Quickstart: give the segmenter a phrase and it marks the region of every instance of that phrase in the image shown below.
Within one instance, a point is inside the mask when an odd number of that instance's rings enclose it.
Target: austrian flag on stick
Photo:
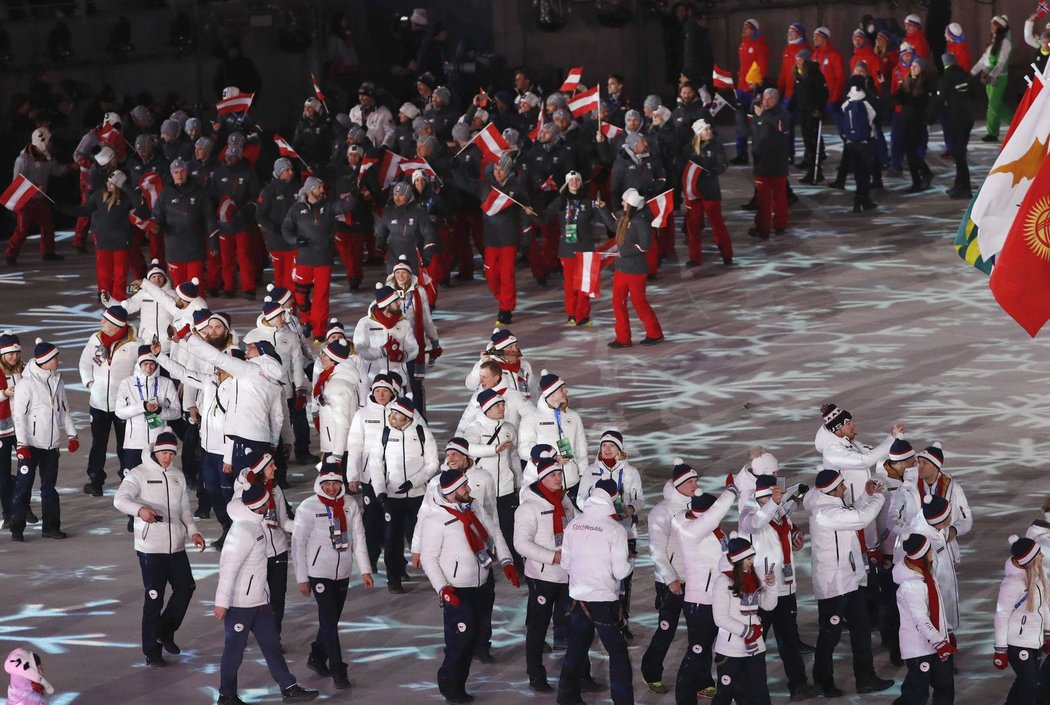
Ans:
[[[623,129],[609,123],[603,122],[600,128],[601,133],[609,140],[614,139],[624,131]]]
[[[488,196],[481,205],[482,210],[486,215],[493,216],[499,213],[517,203],[513,198],[493,187]]]
[[[731,73],[720,69],[715,63],[712,77],[715,88],[727,88],[732,89],[734,86],[733,78]]]
[[[280,156],[295,159],[300,158],[298,154],[288,142],[281,136],[275,133],[273,138],[275,143],[278,148]]]
[[[40,191],[30,180],[20,174],[14,179],[9,187],[0,196],[3,204],[7,209],[17,213]]]
[[[567,104],[574,118],[579,118],[593,111],[599,110],[599,102],[598,85],[589,90],[579,94]]]
[[[250,107],[255,94],[252,93],[243,93],[224,100],[220,100],[216,105],[217,114],[221,116],[229,114],[242,113],[246,113]]]
[[[560,89],[561,92],[568,93],[572,93],[576,91],[581,81],[583,68],[581,67],[577,67],[570,69]]]
[[[399,171],[399,167],[404,158],[388,150],[384,154],[380,163],[378,178],[380,182],[381,188],[386,189],[397,177]]]
[[[673,214],[674,207],[673,200],[673,189],[664,192],[653,198],[648,200],[647,203],[653,216],[651,224],[652,228],[663,228],[670,225]]]
[[[483,156],[484,161],[493,163],[498,162],[503,153],[510,148],[508,144],[494,124],[490,122],[481,130],[475,135],[474,139]]]

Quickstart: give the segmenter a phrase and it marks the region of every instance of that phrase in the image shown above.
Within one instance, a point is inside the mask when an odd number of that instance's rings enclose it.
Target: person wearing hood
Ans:
[[[356,564],[365,587],[371,589],[374,585],[366,547],[361,512],[356,502],[347,497],[342,475],[342,468],[333,463],[326,462],[314,483],[314,494],[303,500],[298,507],[292,537],[295,578],[300,592],[304,597],[313,596],[317,604],[318,628],[306,665],[322,677],[332,676],[334,688],[342,690],[350,687],[346,664],[343,659],[339,636],[339,623],[348,593],[352,559]]]
[[[170,431],[168,424],[182,417],[182,407],[175,384],[170,378],[160,375],[157,358],[152,354],[151,345],[140,345],[138,349],[136,372],[122,381],[119,386],[114,414],[124,422],[124,454],[121,471],[127,472],[143,463],[143,452],[154,444],[162,433]]]
[[[698,476],[695,470],[681,459],[676,457],[670,479],[664,483],[662,491],[663,499],[651,509],[647,518],[651,559],[653,563],[659,629],[655,630],[641,661],[641,675],[652,692],[668,692],[669,688],[663,684],[664,660],[676,633],[683,606],[685,583],[685,569],[683,563],[683,551],[676,533],[672,528],[672,519],[690,508],[691,499],[698,488]]]
[[[627,532],[613,516],[615,512],[613,497],[616,493],[615,482],[607,479],[599,482],[584,505],[582,512],[567,525],[561,548],[561,565],[569,576],[569,595],[573,602],[569,617],[568,641],[558,687],[558,702],[564,704],[580,702],[581,681],[588,676],[588,654],[596,631],[609,657],[610,691],[614,705],[630,705],[634,703],[632,670],[625,637],[619,597],[622,580],[631,573],[632,567],[628,555]]]
[[[841,127],[844,144],[844,159],[852,166],[856,183],[853,205],[853,213],[865,212],[875,209],[878,205],[870,198],[871,179],[875,156],[876,111],[868,100],[865,91],[854,85],[849,88],[846,101],[842,103]]]
[[[416,342],[417,350],[415,357],[407,359],[405,367],[411,387],[415,404],[422,414],[426,416],[426,398],[423,384],[428,365],[432,366],[442,353],[438,333],[431,314],[431,307],[426,292],[413,272],[405,255],[401,255],[386,281],[387,285],[395,290],[401,299],[401,310]]]
[[[216,213],[210,194],[203,185],[196,180],[190,179],[188,167],[185,161],[177,159],[170,164],[171,183],[164,186],[154,205],[152,214],[157,226],[158,233],[164,237],[166,256],[173,286],[194,280],[203,280],[205,272],[205,258],[212,252],[219,251],[218,241],[213,234],[216,230]]]
[[[5,254],[8,265],[15,266],[22,246],[29,234],[29,229],[39,228],[41,257],[42,261],[60,261],[65,258],[55,252],[53,214],[47,194],[49,178],[63,175],[70,170],[70,166],[58,163],[51,154],[52,136],[49,127],[39,127],[32,132],[30,142],[19,154],[14,163],[14,178],[22,177],[29,181],[36,190],[30,198],[16,213],[16,225],[6,247]]]
[[[681,558],[684,582],[683,609],[687,623],[689,646],[685,652],[677,673],[675,688],[676,704],[681,705],[692,705],[698,695],[707,698],[715,697],[716,684],[711,675],[713,648],[718,629],[712,614],[712,606],[719,565],[726,551],[728,538],[719,526],[728,511],[733,505],[738,494],[731,474],[726,477],[725,490],[718,496],[699,492],[690,498],[686,511],[674,515],[671,520],[671,531],[678,546],[682,547]],[[667,692],[670,688],[659,682],[648,682],[649,691],[657,693]],[[676,466],[685,462],[676,458]]]
[[[386,263],[390,273],[403,255],[407,265],[414,274],[421,263],[426,268],[439,247],[436,231],[428,213],[416,198],[412,184],[405,182],[399,182],[392,188],[392,203],[383,209],[383,215],[375,221],[376,248],[386,252]]]
[[[256,327],[243,335],[243,341],[246,345],[262,341],[268,342],[276,352],[282,364],[283,374],[281,380],[290,420],[294,414],[303,412],[309,397],[308,383],[304,370],[301,340],[287,325],[288,310],[270,295],[265,297],[261,313],[256,320]],[[302,459],[309,451],[309,435],[307,426],[304,439],[298,432],[295,439],[297,455]],[[317,462],[309,457],[305,459]]]
[[[663,331],[658,319],[647,298],[646,291],[648,277],[655,276],[655,265],[651,250],[656,247],[653,232],[651,211],[646,206],[645,197],[636,189],[632,187],[623,192],[621,199],[623,210],[616,221],[615,236],[618,253],[614,266],[612,305],[615,318],[615,339],[607,344],[609,348],[617,349],[630,347],[632,343],[630,319],[627,306],[629,298],[645,329],[645,337],[640,344],[644,346],[656,345],[664,341]]]
[[[958,651],[946,617],[941,586],[932,569],[936,549],[926,536],[912,533],[903,543],[903,557],[892,570],[897,587],[897,603],[901,621],[899,633],[901,656],[909,669],[901,687],[901,695],[894,702],[903,705],[916,705],[926,703],[932,689],[932,701],[936,703],[954,703],[954,653]],[[1037,614],[1038,621],[1035,630],[1020,623],[1020,633],[1030,630],[1028,637],[1047,625],[1046,586],[1044,577],[1041,588],[1035,598],[1036,604],[1041,603],[1041,614]],[[1006,640],[1006,624],[1001,624],[1002,590],[996,616],[995,665],[1000,668],[1000,642]],[[1019,589],[1013,597],[1024,600]],[[1041,646],[1043,638],[1041,632],[1037,639]],[[1007,702],[1013,702],[1012,692]]]
[[[513,544],[524,560],[524,572],[529,592],[529,601],[526,615],[525,660],[530,689],[543,693],[552,692],[543,661],[543,653],[547,630],[557,605],[564,606],[569,605],[568,576],[561,562],[566,527],[576,513],[571,501],[564,492],[561,466],[552,458],[540,460],[536,479],[522,494],[522,501],[514,513]]]
[[[37,338],[33,358],[25,367],[11,399],[11,411],[19,470],[15,482],[11,503],[11,516],[9,524],[13,541],[22,543],[32,487],[39,468],[41,481],[42,537],[62,540],[68,535],[61,531],[59,495],[56,489],[59,460],[59,448],[65,444],[70,454],[79,450],[79,441],[67,398],[64,384],[58,371],[59,351],[54,345]]]
[[[89,406],[91,421],[92,442],[87,465],[88,482],[83,487],[84,493],[100,497],[106,477],[105,465],[111,427],[115,429],[118,460],[122,468],[128,467],[123,462],[123,447],[125,436],[125,422],[115,414],[120,386],[125,379],[133,375],[136,366],[140,341],[136,337],[134,328],[128,324],[127,311],[120,305],[105,308],[99,330],[89,337],[80,356],[79,367],[81,381],[90,393]]]
[[[763,84],[769,75],[769,47],[761,31],[759,23],[756,19],[748,18],[743,23],[741,29],[741,40],[738,46],[738,58],[739,64],[736,89],[736,98],[738,106],[749,106],[754,100],[753,86]],[[747,129],[738,131],[736,141],[736,156],[733,163],[747,164]]]
[[[319,692],[301,687],[288,669],[282,650],[279,631],[270,602],[270,594],[267,577],[267,515],[272,512],[273,499],[265,484],[259,483],[246,487],[241,497],[230,502],[231,516],[234,520],[219,558],[219,575],[213,610],[215,618],[224,623],[225,640],[221,662],[218,705],[235,705],[239,702],[237,673],[242,662],[249,634],[254,634],[272,677],[280,686],[283,702],[304,702],[316,699]]]
[[[733,248],[729,232],[725,225],[722,210],[722,194],[718,177],[728,169],[728,161],[722,144],[715,136],[713,127],[707,120],[699,119],[692,126],[693,138],[683,170],[683,186],[682,196],[685,203],[685,224],[689,257],[686,263],[687,268],[703,264],[702,235],[705,214],[710,221],[714,242],[718,248],[724,265],[733,265]]]
[[[14,492],[15,476],[12,472],[12,456],[16,443],[11,403],[15,393],[15,389],[21,380],[25,367],[21,357],[21,344],[19,338],[10,330],[5,330],[0,335],[0,510],[2,514],[4,530],[9,528],[13,515],[11,503]],[[29,523],[36,523],[37,519],[27,506],[26,512]]]
[[[274,161],[273,179],[262,188],[257,199],[256,216],[273,269],[273,279],[276,284],[290,291],[294,286],[292,275],[295,251],[294,247],[283,238],[282,226],[287,214],[294,204],[298,187],[295,178],[295,171],[290,159],[282,157]]]
[[[441,472],[439,483],[440,498],[436,510],[428,512],[423,519],[421,555],[421,564],[433,588],[440,598],[443,614],[445,641],[445,656],[437,675],[438,688],[448,703],[468,703],[474,699],[465,690],[471,662],[482,633],[487,610],[493,599],[494,581],[490,579],[493,564],[498,561],[508,581],[517,588],[521,584],[503,536],[490,517],[474,511],[471,490],[466,473],[452,469]]]
[[[535,445],[545,443],[555,447],[558,453],[557,460],[562,466],[568,496],[576,503],[582,474],[581,465],[589,456],[584,425],[578,412],[569,408],[569,390],[565,383],[558,375],[541,370],[539,398],[532,413],[522,419],[518,435],[518,453],[522,460],[528,460]]]
[[[158,342],[165,353],[171,349],[171,342],[167,332],[174,318],[165,303],[137,284],[130,289],[135,292],[120,301],[110,295],[108,291],[100,292],[100,300],[106,308],[119,302],[129,314],[138,314],[138,323],[136,327],[142,341]],[[159,260],[152,260],[144,278],[164,293],[164,299],[169,301],[175,296],[166,268],[161,266]]]
[[[804,535],[789,517],[790,512],[799,507],[809,487],[801,483],[786,490],[779,486],[777,477],[773,475],[758,476],[754,494],[745,504],[740,513],[739,527],[740,535],[751,542],[756,552],[755,561],[764,573],[772,572],[774,576],[773,592],[777,597],[775,608],[759,610],[763,630],[768,633],[771,626],[776,633],[778,650],[788,681],[788,688],[792,700],[802,700],[819,694],[819,689],[808,683],[802,655],[804,647],[798,632],[796,587],[795,552],[801,550],[804,544]]]
[[[1039,702],[1046,687],[1040,675],[1040,660],[1044,661],[1042,671],[1047,668],[1041,653],[1050,649],[1050,593],[1048,589],[1042,549],[1031,537],[1019,538],[1015,535],[1010,537],[1010,556],[1005,563],[1005,574],[999,588],[994,623],[994,645],[993,664],[997,670],[1005,670],[1009,665],[1015,673],[1015,680],[1007,696],[1007,702],[1027,705]]]
[[[175,634],[182,623],[196,587],[185,548],[187,537],[203,552],[205,541],[195,522],[190,505],[190,490],[180,469],[174,463],[178,449],[177,437],[169,431],[163,431],[145,447],[150,452],[141,456],[141,462],[129,468],[116,493],[113,503],[116,509],[134,519],[135,550],[139,560],[145,597],[142,619],[142,644],[147,666],[165,666],[162,650],[172,654],[178,654],[182,651],[175,642]],[[165,606],[165,591],[170,584],[172,592]]]
[[[945,70],[938,82],[935,96],[930,108],[929,122],[934,123],[940,118],[950,155],[955,163],[955,177],[952,187],[946,191],[950,199],[968,200],[973,197],[967,155],[969,138],[975,120],[974,97],[977,87],[969,72],[964,69],[953,54],[946,53],[941,57]]]
[[[345,340],[333,340],[325,343],[320,356],[320,372],[313,387],[313,395],[318,411],[314,422],[319,435],[320,449],[323,461],[339,467],[339,471],[345,476],[347,465],[347,441],[352,420],[360,407],[359,398],[360,380],[355,361],[351,361],[351,351]]]
[[[47,705],[46,695],[54,694],[54,688],[44,676],[44,670],[41,657],[36,653],[19,647],[10,652],[6,658],[4,664],[5,672],[11,677],[7,693],[7,705]]]
[[[857,689],[861,694],[885,690],[893,685],[893,680],[881,678],[875,673],[871,645],[871,629],[866,602],[861,587],[867,584],[867,557],[861,543],[862,532],[878,515],[884,502],[884,488],[874,479],[862,484],[863,492],[849,501],[847,497],[847,486],[842,474],[833,469],[823,469],[816,476],[816,490],[805,493],[802,506],[811,514],[812,572],[814,593],[818,601],[819,630],[813,669],[813,681],[825,697],[841,697],[843,693],[834,683],[833,653],[840,640],[844,621],[848,624],[853,657],[853,666]]]
[[[402,313],[402,299],[394,288],[377,282],[374,302],[370,304],[368,314],[360,319],[355,327],[353,338],[354,349],[362,362],[362,368],[365,378],[373,378],[380,373],[396,372],[401,380],[410,380],[406,362],[417,359],[419,348],[410,323]]]

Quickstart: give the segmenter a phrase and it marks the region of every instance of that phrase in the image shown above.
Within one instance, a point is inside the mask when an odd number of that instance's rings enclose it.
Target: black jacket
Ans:
[[[594,199],[587,196],[581,186],[581,192],[575,195],[571,194],[566,186],[548,206],[544,214],[544,220],[556,219],[559,229],[558,258],[571,257],[580,252],[591,252],[595,250],[596,242],[596,226],[608,224],[601,216],[602,211],[596,207]]]
[[[418,271],[418,262],[421,257],[424,265],[428,264],[432,255],[436,252],[437,241],[436,232],[428,214],[420,204],[413,200],[402,206],[397,206],[392,203],[385,208],[382,217],[376,220],[375,226],[376,246],[385,251],[388,270],[392,270],[401,255],[405,255],[409,265],[414,273]]]
[[[694,152],[688,160],[699,165],[703,170],[698,177],[698,190],[702,200],[707,201],[721,201],[720,181],[718,177],[728,169],[728,162],[723,145],[717,138],[713,138],[702,146],[699,153]]]
[[[778,105],[768,110],[764,110],[752,120],[752,129],[753,141],[752,152],[754,160],[753,175],[762,177],[787,176],[789,157],[789,136],[786,131],[788,126],[787,116]]]
[[[128,250],[131,246],[131,225],[129,216],[142,202],[134,191],[126,186],[120,193],[119,199],[111,208],[103,201],[107,191],[103,188],[93,192],[83,205],[61,209],[71,215],[90,216],[90,232],[94,235],[96,249],[104,251]]]
[[[788,103],[788,110],[794,113],[809,115],[816,111],[823,112],[828,101],[828,90],[826,81],[817,63],[808,60],[804,65],[804,70],[801,74],[796,66],[793,70],[794,82],[794,91]]]
[[[653,245],[651,215],[647,206],[643,204],[631,217],[623,244],[619,249],[619,255],[615,260],[615,270],[625,274],[648,274],[648,262],[646,252]]]
[[[285,182],[278,178],[273,178],[261,191],[257,199],[256,218],[262,232],[267,249],[271,251],[289,251],[295,249],[293,245],[289,243],[284,239],[282,230],[283,224],[288,212],[295,202],[298,186],[295,181]]]
[[[520,233],[528,217],[522,207],[513,205],[491,216],[483,213],[483,229],[484,245],[488,247],[517,247]],[[454,170],[454,176],[457,186],[473,194],[483,203],[490,195],[495,188],[525,206],[529,205],[528,195],[524,187],[516,177],[511,176],[501,185],[490,175],[483,181],[472,178],[461,167]]]
[[[332,142],[332,132],[330,120],[326,115],[317,115],[311,119],[302,117],[298,120],[292,140],[292,146],[301,157],[315,171],[321,171],[329,156],[329,149]]]
[[[201,185],[191,179],[182,185],[169,184],[163,188],[153,210],[153,215],[165,238],[166,259],[171,262],[183,262],[202,261],[206,258],[206,240],[216,229],[214,202]]]
[[[282,226],[282,231],[285,241],[297,249],[296,262],[305,266],[332,266],[334,254],[334,238],[336,217],[349,211],[351,207],[349,200],[340,199],[333,201],[326,198],[312,204],[305,200],[295,202],[288,212]]]
[[[226,197],[231,199],[236,207],[228,222],[218,221],[220,234],[231,234],[247,231],[254,222],[252,210],[259,193],[259,185],[257,176],[247,160],[242,159],[233,165],[221,164],[215,169],[209,182],[209,188],[214,202],[218,208]]]

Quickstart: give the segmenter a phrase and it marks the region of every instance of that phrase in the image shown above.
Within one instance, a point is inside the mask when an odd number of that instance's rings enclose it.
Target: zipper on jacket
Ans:
[[[315,551],[315,556],[311,565],[316,566],[319,555],[321,550],[321,546],[318,546],[316,553]]]
[[[458,561],[456,561],[454,568],[453,576],[451,577],[455,578],[458,572]]]
[[[254,575],[250,575],[249,581],[245,594],[246,596],[250,595],[250,592],[254,578]]]
[[[165,470],[163,474],[165,486],[165,504],[168,517],[168,527],[169,555],[173,552],[171,523],[172,517],[169,491],[168,480]]]

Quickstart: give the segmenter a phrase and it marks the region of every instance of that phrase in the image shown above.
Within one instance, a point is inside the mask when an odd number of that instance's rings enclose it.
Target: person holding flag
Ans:
[[[335,249],[347,272],[348,284],[351,291],[358,290],[363,280],[363,267],[366,245],[374,241],[375,215],[374,206],[381,198],[381,189],[377,178],[378,170],[375,160],[367,161],[365,150],[355,143],[347,148],[344,162],[335,173],[334,192],[341,198],[348,196],[352,210],[336,219]]]
[[[689,155],[682,173],[682,193],[686,209],[685,224],[689,254],[686,267],[694,267],[703,264],[701,241],[705,213],[710,220],[714,241],[719,250],[724,265],[729,266],[733,264],[733,252],[732,243],[722,215],[719,176],[727,170],[728,162],[722,143],[715,138],[712,126],[706,120],[698,119],[692,125],[694,137]]]
[[[252,258],[251,237],[252,219],[249,213],[249,205],[254,206],[260,190],[257,177],[253,168],[243,157],[243,147],[231,143],[225,150],[222,164],[215,169],[210,185],[213,199],[217,206],[219,240],[222,268],[222,280],[225,297],[232,298],[235,294],[235,276],[239,269],[241,289],[246,299],[254,300],[256,295],[256,264]]]
[[[256,219],[260,228],[273,270],[274,283],[288,290],[293,290],[292,272],[295,250],[283,237],[282,226],[285,218],[295,201],[298,188],[295,182],[295,172],[291,160],[281,156],[274,163],[272,180],[261,189],[256,206]]]
[[[14,179],[11,185],[4,193],[2,198],[4,206],[16,213],[16,226],[6,247],[5,254],[8,266],[16,266],[18,256],[31,228],[39,228],[41,257],[45,261],[60,261],[65,258],[55,252],[53,215],[46,192],[50,177],[64,175],[71,167],[56,162],[50,152],[51,144],[51,131],[46,127],[39,127],[32,133],[30,142],[16,158],[14,166]]]
[[[291,144],[298,156],[312,173],[321,173],[327,163],[333,138],[332,121],[330,114],[322,112],[322,102],[314,96],[305,100],[302,114],[296,125]]]
[[[374,83],[368,81],[361,83],[357,93],[359,104],[350,109],[349,114],[350,122],[364,127],[372,143],[377,146],[384,145],[388,139],[388,135],[394,131],[395,125],[393,116],[386,106],[378,104],[376,100],[377,91]],[[323,101],[323,97],[317,97]]]
[[[653,246],[652,235],[652,216],[644,198],[635,188],[629,188],[622,195],[623,210],[616,225],[616,243],[618,250],[618,257],[615,264],[612,304],[615,317],[616,338],[607,346],[614,349],[630,347],[632,343],[630,323],[627,307],[628,297],[631,301],[645,328],[646,336],[641,345],[655,345],[664,342],[663,332],[655,313],[646,298],[646,287],[648,270],[647,251]]]
[[[761,239],[769,239],[771,224],[779,236],[786,229],[788,220],[787,185],[788,168],[787,119],[784,111],[780,106],[780,97],[777,89],[769,88],[764,91],[761,100],[754,105],[755,118],[752,122],[752,150],[754,157],[753,173],[755,188],[756,211],[754,225],[749,231],[749,235]]]
[[[558,184],[564,182],[565,174],[570,167],[565,151],[560,142],[560,129],[551,121],[539,127],[536,139],[524,158],[524,173],[527,179],[531,200],[540,214],[538,221],[533,227],[528,250],[528,257],[533,276],[541,287],[548,287],[548,275],[557,269],[557,260],[559,244],[559,224],[547,209],[556,199]]]
[[[175,159],[170,166],[171,183],[163,188],[153,207],[152,214],[159,232],[165,235],[166,253],[172,285],[177,287],[184,282],[204,279],[206,255],[218,250],[216,233],[215,208],[206,188],[197,181],[189,178],[188,166],[182,159]]]

